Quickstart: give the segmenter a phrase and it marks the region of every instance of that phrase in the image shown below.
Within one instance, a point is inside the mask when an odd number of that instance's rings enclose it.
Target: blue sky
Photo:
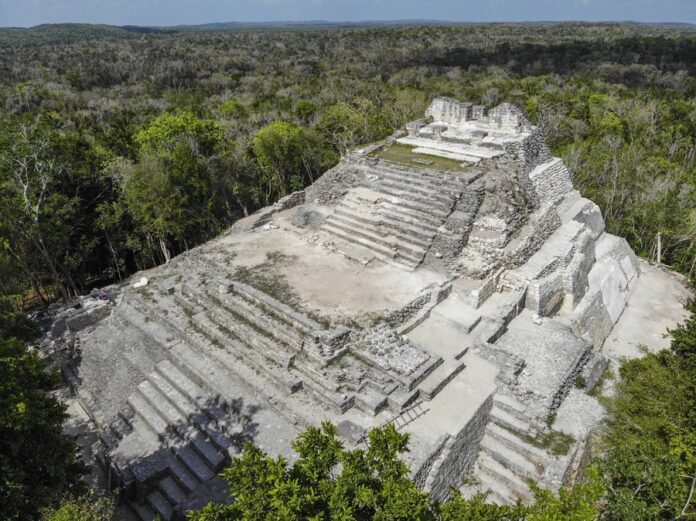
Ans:
[[[696,23],[696,0],[0,0],[0,26],[30,26],[43,23],[74,22],[104,23],[118,25],[168,25],[231,21],[261,21],[316,20],[343,21],[409,19],[433,19],[459,21],[616,20],[652,22],[668,21]]]

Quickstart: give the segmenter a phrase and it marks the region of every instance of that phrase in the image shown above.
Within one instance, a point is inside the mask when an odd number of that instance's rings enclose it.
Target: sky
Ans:
[[[158,26],[236,21],[243,22],[320,20],[333,21],[360,21],[420,19],[470,22],[583,20],[590,21],[627,20],[643,22],[677,22],[696,23],[696,0],[0,0],[0,27],[14,26],[25,27],[46,23],[78,22],[120,25],[145,25]]]

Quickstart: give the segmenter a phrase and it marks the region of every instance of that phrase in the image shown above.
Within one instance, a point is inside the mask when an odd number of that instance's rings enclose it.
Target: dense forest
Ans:
[[[491,106],[505,100],[517,103],[544,132],[555,153],[565,160],[582,192],[601,206],[611,232],[625,236],[637,252],[648,257],[653,252],[657,232],[662,232],[664,261],[685,273],[694,273],[696,217],[695,167],[696,103],[696,31],[632,25],[550,24],[406,27],[318,30],[157,31],[147,32],[100,26],[51,26],[0,30],[0,184],[0,217],[2,294],[17,295],[29,288],[34,299],[46,302],[58,296],[65,298],[155,264],[218,234],[235,220],[312,181],[353,146],[383,138],[410,119],[420,116],[432,97],[442,94]]]
[[[76,472],[69,444],[60,438],[61,408],[44,395],[56,382],[45,376],[41,361],[15,338],[30,339],[36,328],[24,317],[25,310],[60,301],[158,264],[221,233],[236,220],[313,181],[354,146],[382,139],[407,121],[421,116],[433,96],[447,96],[491,106],[503,101],[516,102],[543,131],[555,154],[563,158],[583,194],[600,204],[610,232],[625,237],[639,255],[654,257],[658,232],[662,238],[662,261],[692,278],[696,270],[696,29],[647,25],[570,23],[211,30],[122,28],[106,26],[62,25],[0,30],[0,332],[0,470],[9,478],[0,484],[0,501],[7,519],[31,519],[73,485]],[[603,519],[693,519],[696,441],[694,435],[696,324],[693,319],[680,330],[672,350],[624,366],[617,399],[608,404],[613,414],[602,481]],[[592,483],[558,501],[542,495],[539,510],[548,507],[550,514],[490,508],[462,501],[448,507],[454,519],[594,519],[599,513]],[[20,464],[27,440],[38,437],[51,447],[42,481]],[[96,520],[107,507],[88,498],[66,504],[67,511],[94,508]],[[407,497],[411,492],[398,473],[394,477]],[[655,396],[674,396],[673,404],[655,401]],[[198,519],[217,519],[210,510]],[[79,519],[58,513],[52,519]],[[258,453],[254,465],[266,461]]]

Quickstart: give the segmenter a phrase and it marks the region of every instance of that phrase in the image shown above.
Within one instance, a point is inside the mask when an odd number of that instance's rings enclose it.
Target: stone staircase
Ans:
[[[167,359],[157,364],[155,368],[128,398],[127,403],[118,416],[101,435],[101,442],[108,452],[103,454],[112,476],[112,488],[123,488],[127,503],[141,521],[151,521],[157,517],[165,521],[172,520],[178,508],[195,501],[199,495],[208,496],[203,490],[211,487],[225,490],[217,475],[231,457],[240,452],[239,413],[226,403],[219,403],[215,393],[201,387]]]
[[[488,423],[480,447],[480,451],[474,469],[475,480],[479,483],[478,491],[487,492],[489,500],[501,504],[514,504],[518,499],[528,503],[533,497],[528,482],[541,480],[553,458],[542,449],[531,444],[528,440],[537,436],[538,431],[534,421],[529,419],[525,414],[526,407],[516,399],[507,395],[496,394]],[[470,494],[474,491],[467,487],[463,492]]]
[[[384,161],[366,165],[367,179],[371,180],[364,184],[379,197],[366,198],[357,190],[350,191],[337,206],[322,228],[334,236],[347,242],[370,250],[377,258],[401,265],[408,269],[415,269],[422,261],[440,227],[444,222],[470,181],[466,175],[449,174],[432,171],[414,170]]]

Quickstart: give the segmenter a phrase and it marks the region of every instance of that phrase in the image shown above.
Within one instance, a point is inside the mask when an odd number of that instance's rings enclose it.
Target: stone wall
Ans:
[[[568,171],[560,158],[554,158],[550,161],[542,164],[533,169],[528,175],[533,184],[538,199],[540,203],[549,202],[554,202],[567,193],[573,191],[573,185]]]
[[[528,132],[532,130],[532,126],[521,110],[515,105],[508,103],[503,103],[489,110],[488,115],[488,119],[490,124],[501,128],[517,130],[523,132]]]
[[[591,342],[596,349],[601,348],[602,344],[613,328],[613,322],[604,304],[601,291],[597,290],[585,297],[575,311],[574,315],[571,319],[571,327],[576,334]]]
[[[421,295],[420,295],[402,308],[394,312],[385,319],[385,323],[390,327],[395,328],[410,320],[431,300],[432,295],[429,291]]]
[[[426,111],[426,116],[431,117],[434,121],[455,124],[460,124],[472,119],[472,111],[473,105],[470,103],[465,103],[444,97],[436,97]]]
[[[595,203],[588,200],[586,205],[582,209],[574,218],[574,220],[587,225],[592,231],[594,240],[596,239],[604,232],[605,224],[601,211]]]
[[[410,342],[407,338],[400,335],[392,328],[383,323],[372,328],[362,331],[353,342],[352,351],[358,356],[388,372],[405,377],[416,373],[418,369],[426,365],[432,358],[430,354]]]
[[[429,477],[434,464],[439,460],[448,442],[452,437],[448,435],[442,435],[435,444],[435,449],[425,460],[412,478],[417,488],[423,490]]]
[[[486,426],[488,422],[493,403],[493,394],[482,404],[468,423],[456,436],[448,438],[437,459],[433,464],[423,489],[431,494],[435,499],[443,501],[448,498],[452,487],[458,487],[466,474],[471,468],[477,456],[480,443],[484,435]]]
[[[361,164],[365,159],[361,156],[350,154],[341,159],[338,165],[326,172],[310,186],[305,189],[305,201],[323,204],[333,204],[339,201],[349,189],[357,186],[365,180],[365,171],[361,168]]]
[[[563,300],[564,294],[563,289],[563,279],[561,272],[554,272],[542,278],[530,281],[527,291],[525,306],[542,316],[550,316],[559,308]]]
[[[521,237],[515,248],[510,248],[502,259],[506,267],[510,269],[521,265],[540,249],[552,234],[562,225],[555,208],[552,204],[546,204],[541,208],[530,216],[528,226]]]

